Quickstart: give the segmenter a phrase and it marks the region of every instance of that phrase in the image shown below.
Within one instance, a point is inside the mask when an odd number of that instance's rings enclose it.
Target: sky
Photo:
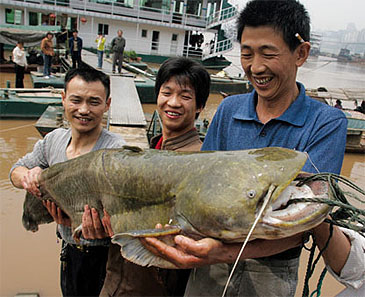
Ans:
[[[311,19],[312,30],[319,31],[336,31],[345,29],[349,23],[354,23],[357,30],[365,29],[365,0],[298,0],[304,5],[308,11]],[[247,0],[230,0],[229,2],[238,4],[240,8],[243,8]]]

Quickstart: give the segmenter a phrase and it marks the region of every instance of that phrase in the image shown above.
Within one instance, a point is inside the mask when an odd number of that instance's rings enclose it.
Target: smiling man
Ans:
[[[310,19],[304,6],[295,0],[251,0],[247,4],[237,19],[237,38],[241,46],[241,66],[254,88],[254,92],[227,97],[220,105],[210,125],[201,150],[238,150],[277,146],[307,152],[309,157],[302,170],[309,172],[327,172],[340,173],[345,150],[347,121],[345,115],[340,111],[306,96],[304,85],[296,81],[297,71],[307,60],[310,49]],[[297,282],[297,273],[301,251],[302,235],[298,235],[280,240],[254,240],[249,243],[241,257],[227,292],[227,296],[294,296]],[[199,267],[190,276],[185,295],[190,296],[221,296],[232,265],[238,254],[241,245],[233,244],[224,244],[211,238],[205,238],[198,241],[179,235],[174,238],[177,248],[171,247],[154,238],[145,238],[153,252],[182,268],[190,268]],[[341,230],[335,227],[333,236],[324,257],[327,263],[339,276],[350,254],[350,241]],[[323,248],[328,238],[329,228],[326,222],[313,230],[320,248]],[[358,253],[357,260],[349,263],[363,263],[363,254]],[[351,284],[346,268],[344,273],[349,278],[343,283]],[[353,246],[360,245],[352,241]]]
[[[155,89],[155,93],[157,96],[157,109],[163,124],[162,134],[154,137],[151,142],[151,148],[161,149],[185,151],[199,151],[202,144],[198,133],[194,127],[195,121],[205,106],[209,94],[210,84],[210,77],[204,67],[197,62],[186,58],[171,58],[164,63],[159,70],[156,78]]]
[[[182,151],[199,151],[202,143],[194,126],[195,120],[203,109],[209,96],[210,82],[210,77],[208,73],[200,63],[189,59],[180,57],[181,58],[170,58],[161,65],[156,78],[155,87],[155,92],[157,99],[157,108],[163,124],[162,133],[152,138],[150,146],[155,149]],[[116,244],[111,244],[107,265],[107,273],[104,285],[100,296],[183,296],[190,270],[171,270],[152,267],[143,267],[130,262],[123,259],[120,253],[120,246]],[[90,238],[94,238],[103,234],[99,234]],[[108,230],[111,229],[110,222]]]
[[[35,145],[33,151],[17,161],[10,171],[10,178],[15,187],[22,188],[36,196],[40,196],[38,180],[43,170],[53,165],[102,148],[116,148],[126,144],[121,137],[106,130],[102,126],[102,120],[104,112],[108,111],[111,102],[110,93],[110,80],[108,76],[99,71],[91,69],[72,69],[65,75],[65,89],[62,95],[62,101],[65,116],[71,125],[70,129],[59,128],[47,134],[43,140],[39,140]],[[61,288],[64,296],[98,296],[103,285],[106,269],[106,263],[109,246],[109,238],[90,240],[82,238],[80,244],[76,244],[72,237],[69,219],[51,202],[44,203],[57,224],[58,233],[62,240],[61,263]]]

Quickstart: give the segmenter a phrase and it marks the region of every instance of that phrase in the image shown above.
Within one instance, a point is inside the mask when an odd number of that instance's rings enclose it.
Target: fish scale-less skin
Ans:
[[[272,199],[275,200],[279,193],[283,189],[293,180],[306,161],[306,154],[282,148],[268,148],[243,151],[205,152],[187,153],[155,150],[137,151],[125,148],[123,149],[106,149],[90,153],[68,161],[54,165],[42,173],[41,190],[53,199],[71,218],[73,229],[80,225],[85,204],[98,209],[101,216],[103,207],[110,215],[114,234],[134,230],[154,228],[156,223],[168,223],[172,218],[172,224],[180,225],[186,234],[196,233],[202,236],[210,236],[229,241],[245,236],[255,217],[257,209],[271,184],[281,190],[274,191]],[[248,198],[249,192],[255,196]]]

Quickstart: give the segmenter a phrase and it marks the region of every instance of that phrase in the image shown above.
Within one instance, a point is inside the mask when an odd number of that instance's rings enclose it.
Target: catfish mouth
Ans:
[[[314,227],[323,221],[331,208],[326,204],[311,202],[300,202],[290,203],[290,200],[302,198],[323,198],[328,199],[328,184],[323,181],[313,181],[303,184],[299,184],[298,178],[311,176],[311,174],[305,173],[301,173],[297,177],[289,186],[285,188],[275,201],[268,205],[267,209],[264,216],[260,221],[260,224],[275,229],[280,229],[279,233],[293,229],[289,231],[288,236]]]

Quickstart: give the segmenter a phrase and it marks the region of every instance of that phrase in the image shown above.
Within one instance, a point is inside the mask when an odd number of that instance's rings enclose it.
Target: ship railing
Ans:
[[[203,51],[202,61],[218,55],[222,55],[224,53],[231,51],[234,45],[235,38],[233,37],[231,38],[226,39],[219,41],[215,41],[213,45],[209,44],[205,45],[208,46],[208,50],[205,48]]]
[[[133,6],[123,3],[116,2],[111,0],[70,0],[70,7],[80,10],[89,11],[96,11],[100,13],[105,13],[114,16],[129,17],[136,18],[140,22],[156,21],[168,24],[173,24],[187,26],[196,26],[205,28],[206,24],[206,18],[202,16],[192,14],[173,12],[170,7],[160,8],[149,7],[138,5],[133,5]],[[58,0],[42,0],[45,1],[60,1]]]
[[[209,15],[206,19],[207,24],[207,28],[212,28],[235,18],[238,12],[238,8],[235,6],[231,6],[224,9],[217,11],[213,14]]]
[[[156,8],[137,5],[129,5],[125,3],[120,3],[115,0],[14,0],[17,2],[26,2],[34,4],[43,4],[64,7],[69,7],[75,10],[75,14],[79,14],[83,11],[105,13],[110,15],[130,17],[140,19],[145,21],[149,20],[163,22],[170,24],[199,27],[203,29],[212,28],[235,17],[237,13],[237,8],[233,6],[220,10],[208,16],[203,15],[191,14],[185,12],[181,13],[172,11],[171,6],[167,6],[163,8]],[[57,13],[57,9],[54,11]]]

